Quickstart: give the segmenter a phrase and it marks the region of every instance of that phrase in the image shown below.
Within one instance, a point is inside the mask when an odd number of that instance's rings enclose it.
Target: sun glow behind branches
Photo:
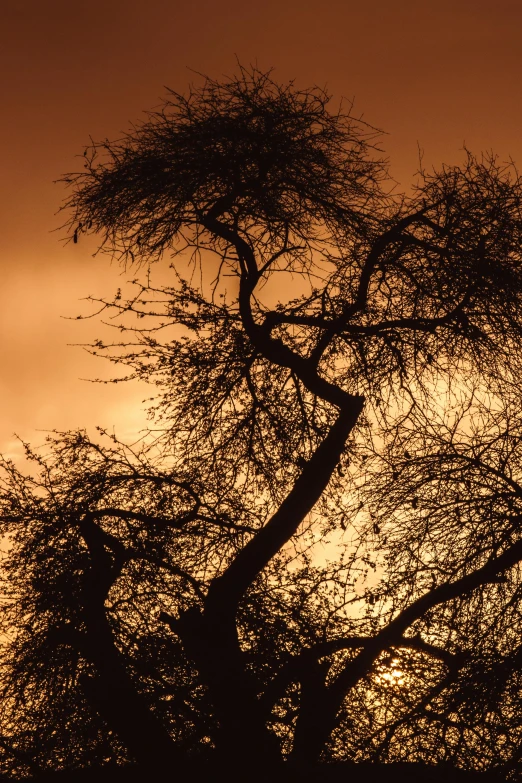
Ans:
[[[407,676],[406,673],[399,668],[400,662],[398,658],[393,658],[389,661],[380,665],[376,676],[376,680],[378,684],[395,688],[396,687],[402,687],[406,685]]]

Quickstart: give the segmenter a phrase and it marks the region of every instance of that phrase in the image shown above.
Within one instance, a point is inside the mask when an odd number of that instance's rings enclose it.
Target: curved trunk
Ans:
[[[107,622],[98,618],[95,629],[91,626],[83,652],[96,669],[97,676],[90,679],[84,685],[87,697],[92,705],[127,748],[130,754],[139,764],[151,769],[165,769],[165,764],[172,764],[179,755],[172,739],[166,730],[150,710],[145,700],[137,690],[124,666],[119,653],[114,644],[111,630]]]
[[[253,682],[244,668],[234,615],[208,616],[195,607],[182,615],[181,619],[175,622],[175,629],[182,641],[187,653],[194,662],[204,683],[209,689],[219,727],[215,740],[219,764],[224,764],[229,773],[249,769],[261,773],[280,762],[281,758],[277,741],[268,731]],[[249,779],[253,779],[252,774],[248,774]]]
[[[110,588],[119,575],[125,561],[124,550],[90,519],[84,519],[79,527],[88,548],[92,565],[85,575],[82,614],[86,632],[82,642],[82,652],[95,668],[97,675],[86,682],[86,694],[93,706],[116,733],[138,763],[150,769],[164,769],[166,764],[171,764],[179,754],[169,733],[152,712],[133,682],[114,641],[114,636],[106,615],[105,602]]]

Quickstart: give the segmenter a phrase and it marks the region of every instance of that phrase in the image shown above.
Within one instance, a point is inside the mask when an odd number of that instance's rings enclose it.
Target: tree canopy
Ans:
[[[28,470],[3,459],[0,495],[2,618],[0,769],[12,777],[94,769],[170,769],[172,779],[184,780],[182,770],[224,764],[231,780],[265,780],[278,767],[302,780],[321,762],[330,775],[340,762],[438,765],[440,769],[487,772],[518,779],[522,768],[521,696],[522,418],[519,387],[522,353],[522,183],[513,165],[465,151],[462,165],[418,173],[414,187],[402,195],[388,175],[378,132],[320,90],[277,84],[270,73],[240,67],[237,76],[217,82],[207,78],[183,96],[170,91],[163,107],[116,141],[93,142],[84,152],[82,171],[66,176],[69,238],[78,243],[88,232],[100,237],[100,249],[139,271],[131,285],[96,304],[119,330],[111,345],[98,340],[91,348],[153,386],[150,430],[132,446],[103,431],[95,441],[84,431],[54,434],[42,450],[26,447]]]

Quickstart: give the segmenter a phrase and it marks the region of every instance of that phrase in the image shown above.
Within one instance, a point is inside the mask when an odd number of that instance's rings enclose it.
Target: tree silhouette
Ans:
[[[4,460],[0,526],[7,545],[3,565],[2,766],[10,775],[85,774],[104,766],[113,775],[137,772],[208,778],[221,766],[231,780],[306,779],[367,778],[367,764],[388,763],[388,780],[436,774],[466,780],[466,769],[517,775],[520,769],[520,590],[522,477],[519,379],[522,337],[521,184],[514,167],[466,153],[464,165],[420,174],[412,195],[396,195],[377,147],[377,131],[340,109],[331,113],[325,92],[277,85],[269,74],[241,68],[237,76],[219,83],[208,79],[184,96],[171,92],[163,108],[116,142],[93,143],[85,152],[83,171],[67,176],[70,237],[77,243],[88,231],[102,236],[101,248],[128,264],[149,265],[170,255],[173,260],[169,285],[136,280],[132,290],[98,303],[115,318],[121,336],[112,344],[92,347],[156,387],[150,434],[132,447],[105,433],[96,443],[83,432],[54,434],[45,450],[25,452],[35,468],[25,473]]]

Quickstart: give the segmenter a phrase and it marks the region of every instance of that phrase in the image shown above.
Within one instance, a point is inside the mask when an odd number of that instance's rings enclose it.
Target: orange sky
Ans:
[[[458,161],[463,142],[473,150],[492,149],[522,165],[522,2],[518,0],[416,0],[301,0],[269,0],[265,2],[190,0],[2,0],[0,23],[0,149],[2,184],[0,196],[0,451],[12,451],[12,432],[39,443],[44,437],[37,429],[103,425],[127,434],[142,422],[139,401],[148,392],[130,387],[93,386],[78,379],[104,373],[103,365],[67,343],[84,342],[100,334],[95,322],[64,321],[61,316],[75,316],[83,307],[78,300],[88,294],[112,293],[119,286],[118,271],[104,258],[93,259],[87,243],[63,247],[53,230],[61,221],[54,215],[65,192],[52,182],[63,173],[75,168],[74,155],[82,152],[88,137],[115,137],[146,109],[158,106],[166,84],[181,91],[192,77],[187,67],[216,77],[234,70],[235,55],[244,63],[257,62],[261,68],[275,67],[275,79],[296,78],[298,85],[325,84],[336,97],[355,97],[356,112],[389,133],[383,142],[392,162],[392,173],[407,186],[417,163],[417,143],[423,148],[427,165]]]

